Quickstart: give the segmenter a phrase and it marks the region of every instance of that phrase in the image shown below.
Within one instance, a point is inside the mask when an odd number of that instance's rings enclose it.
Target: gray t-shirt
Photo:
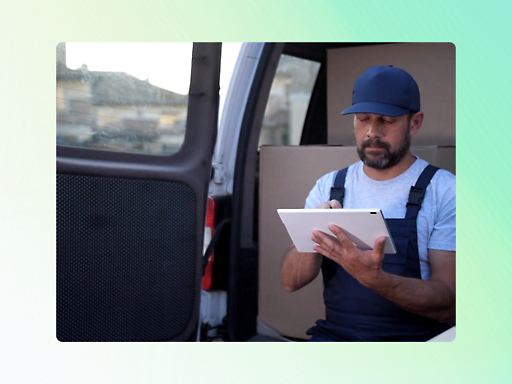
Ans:
[[[445,170],[440,169],[436,173],[427,188],[424,200],[417,219],[418,239],[418,246],[422,279],[430,280],[430,266],[428,258],[428,249],[456,251],[456,216],[455,175]],[[411,186],[415,185],[418,178],[429,163],[418,158],[411,167],[402,174],[391,180],[377,181],[370,178],[364,173],[362,161],[351,165],[348,170],[345,185],[345,194],[343,206],[348,209],[381,209],[385,218],[405,218],[406,206]],[[305,207],[307,209],[314,208],[329,200],[330,190],[333,185],[337,170],[320,178],[307,197]]]

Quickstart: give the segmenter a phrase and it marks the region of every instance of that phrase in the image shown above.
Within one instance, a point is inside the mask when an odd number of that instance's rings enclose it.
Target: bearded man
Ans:
[[[316,253],[299,253],[293,245],[284,253],[281,271],[281,282],[288,291],[294,291],[311,282],[322,269],[326,318],[319,320],[307,332],[312,336],[310,341],[425,341],[446,330],[455,320],[455,176],[449,172],[435,167],[411,153],[410,147],[411,139],[421,128],[424,118],[420,105],[420,93],[417,83],[408,72],[392,66],[371,67],[357,79],[353,90],[352,105],[341,114],[354,114],[354,128],[357,150],[361,161],[342,170],[330,173],[319,179],[307,198],[305,208],[346,209],[381,209],[397,249],[397,254],[384,254],[385,237],[377,238],[372,251],[363,251],[357,248],[338,226],[329,227],[338,241],[320,231],[312,232]]]

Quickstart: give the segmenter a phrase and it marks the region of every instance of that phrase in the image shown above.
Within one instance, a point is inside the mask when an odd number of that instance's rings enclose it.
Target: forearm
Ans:
[[[283,257],[281,269],[281,282],[287,291],[291,292],[299,289],[311,282],[318,274],[321,267],[323,256],[317,253],[304,253],[298,252],[294,246],[291,246],[285,253]]]
[[[443,322],[447,322],[454,318],[455,314],[455,288],[446,282],[402,277],[381,271],[378,278],[362,284],[370,289],[404,309],[411,312]]]

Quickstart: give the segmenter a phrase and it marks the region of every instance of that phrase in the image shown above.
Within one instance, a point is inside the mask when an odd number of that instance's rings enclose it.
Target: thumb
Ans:
[[[374,248],[374,252],[381,254],[384,254],[384,249],[387,238],[388,237],[382,236],[384,237],[380,237],[375,241]]]

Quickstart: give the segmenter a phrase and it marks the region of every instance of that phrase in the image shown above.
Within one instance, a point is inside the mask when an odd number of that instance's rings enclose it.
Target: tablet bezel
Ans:
[[[396,254],[396,248],[382,213],[381,209],[276,209],[291,238],[295,246],[299,252],[315,252],[313,247],[317,244],[311,240],[313,230],[319,230],[333,236],[333,233],[329,230],[328,226],[334,224],[343,229],[357,247],[363,250],[372,250],[376,239],[382,236],[386,236],[387,238],[384,250],[385,254]]]

